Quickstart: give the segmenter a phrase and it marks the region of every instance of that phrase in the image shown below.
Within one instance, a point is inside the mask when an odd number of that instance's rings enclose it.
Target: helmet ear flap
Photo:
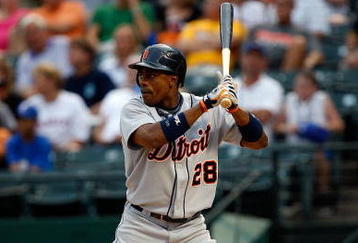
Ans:
[[[139,87],[140,87],[139,80],[139,72],[137,72],[136,77],[136,82]]]

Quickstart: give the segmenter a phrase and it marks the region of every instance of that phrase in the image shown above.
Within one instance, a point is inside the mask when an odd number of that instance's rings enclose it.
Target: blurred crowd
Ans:
[[[128,64],[138,60],[143,47],[156,43],[165,43],[176,47],[184,53],[187,59],[189,74],[199,73],[203,70],[221,70],[221,54],[219,28],[219,7],[223,0],[34,0],[30,1],[10,0],[0,0],[0,154],[1,168],[13,171],[47,171],[52,169],[53,151],[77,152],[86,144],[121,144],[119,125],[121,109],[129,99],[140,94],[136,82],[136,73],[127,68]],[[234,77],[239,83],[239,99],[242,106],[252,112],[262,120],[272,141],[276,133],[285,134],[287,141],[294,143],[305,141],[325,142],[331,132],[341,132],[344,128],[343,121],[330,98],[317,84],[313,70],[325,66],[327,60],[322,45],[338,27],[346,31],[340,44],[340,57],[336,69],[358,69],[358,57],[357,2],[347,0],[233,0],[234,12],[231,65],[233,70],[239,70],[240,74]],[[292,92],[286,94],[280,83],[266,74],[267,69],[285,72],[298,71]],[[322,192],[327,189],[327,179],[324,174],[321,183]],[[326,168],[322,165],[323,175]]]

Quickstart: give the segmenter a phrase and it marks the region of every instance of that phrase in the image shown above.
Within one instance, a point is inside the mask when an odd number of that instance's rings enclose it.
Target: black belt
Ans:
[[[198,212],[192,216],[188,218],[172,218],[166,215],[156,214],[158,213],[149,212],[150,216],[155,218],[161,220],[171,223],[184,223],[189,221],[197,217],[202,213],[200,212]],[[137,211],[142,212],[144,211],[144,209],[138,205],[130,204],[130,206],[137,210]]]

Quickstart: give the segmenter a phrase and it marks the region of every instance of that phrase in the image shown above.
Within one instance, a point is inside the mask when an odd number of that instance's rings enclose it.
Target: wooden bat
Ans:
[[[229,75],[230,61],[230,52],[231,54],[230,48],[232,37],[232,33],[233,11],[233,7],[231,3],[225,2],[220,5],[220,34],[222,53],[222,73],[224,78],[227,75]],[[220,103],[220,105],[224,108],[229,108],[232,104],[231,100],[228,98],[223,98]]]

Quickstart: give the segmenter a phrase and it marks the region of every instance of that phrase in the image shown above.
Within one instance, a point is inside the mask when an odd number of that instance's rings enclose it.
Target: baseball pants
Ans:
[[[126,204],[121,220],[116,230],[114,243],[167,243],[215,243],[216,241],[211,238],[209,232],[206,228],[204,217],[201,215],[183,224],[174,223],[170,223],[145,215],[144,215],[137,211],[128,204]]]

